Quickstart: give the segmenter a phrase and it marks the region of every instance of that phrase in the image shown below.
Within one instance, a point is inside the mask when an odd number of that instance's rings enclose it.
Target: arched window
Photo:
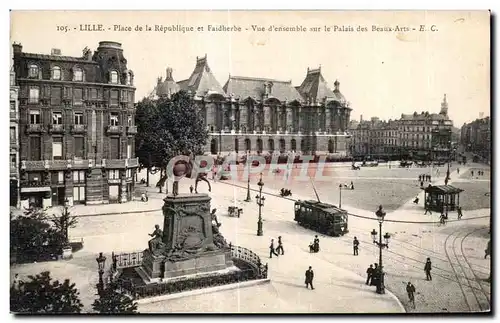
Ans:
[[[39,74],[39,67],[37,65],[33,64],[29,65],[29,78],[38,78]]]
[[[118,84],[118,73],[115,71],[111,71],[110,74],[110,78],[109,82],[112,84]]]
[[[212,139],[211,142],[211,154],[215,155],[218,154],[218,144],[216,139]]]
[[[251,151],[251,140],[248,138],[246,138],[245,141],[245,147],[246,151]]]
[[[127,74],[126,85],[128,85],[132,86],[133,84],[133,74],[132,72],[128,72]]]
[[[293,139],[291,141],[291,149],[292,151],[296,151],[297,149],[296,145],[296,141],[297,140]]]
[[[257,152],[260,153],[262,152],[263,148],[263,144],[262,139],[258,138],[260,139],[257,139]]]
[[[329,153],[333,153],[334,151],[334,144],[332,140],[333,139],[329,139],[328,144],[328,151]]]
[[[279,142],[280,151],[281,153],[285,152],[286,148],[286,144],[285,139],[280,139]]]
[[[268,139],[268,150],[271,152],[275,151],[274,150],[274,139]]]
[[[236,137],[234,140],[234,149],[237,154],[239,151],[239,141]]]
[[[54,80],[61,80],[61,68],[58,66],[54,66],[51,71],[51,79]]]
[[[82,69],[77,67],[78,68],[74,68],[73,73],[73,81],[83,81],[83,71]]]

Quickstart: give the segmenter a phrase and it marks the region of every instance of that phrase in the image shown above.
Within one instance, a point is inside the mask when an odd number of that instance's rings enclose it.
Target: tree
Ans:
[[[32,257],[36,258],[47,254],[56,253],[62,239],[60,232],[51,227],[47,220],[47,216],[44,210],[39,208],[31,208],[25,210],[24,214],[16,217],[11,214],[10,229],[10,239],[11,251],[15,253],[18,257],[25,257],[29,259]]]
[[[137,313],[137,303],[132,300],[129,296],[118,290],[116,283],[110,283],[102,292],[101,296],[97,299],[96,299],[92,305],[92,308],[99,313],[103,314],[114,313]]]
[[[204,119],[195,103],[189,95],[183,91],[174,94],[170,99],[162,98],[155,100],[144,99],[137,105],[136,114],[136,124],[138,128],[138,133],[136,137],[136,155],[139,157],[141,164],[160,169],[164,175],[160,181],[160,183],[164,182],[167,175],[166,168],[169,162],[173,157],[184,154],[201,154],[208,137],[208,133],[204,124]]]
[[[63,248],[69,245],[69,233],[68,235],[69,228],[75,227],[78,221],[77,217],[71,215],[71,212],[69,212],[69,208],[66,204],[63,211],[60,216],[54,215],[51,221],[58,232],[61,238],[60,244]]]
[[[53,281],[48,270],[35,276],[28,276],[29,282],[20,281],[18,286],[12,286],[10,292],[10,301],[11,311],[15,313],[44,313],[48,314],[65,313],[80,313],[83,306],[79,298],[79,291],[75,288],[75,284],[66,279],[62,284],[57,280]]]

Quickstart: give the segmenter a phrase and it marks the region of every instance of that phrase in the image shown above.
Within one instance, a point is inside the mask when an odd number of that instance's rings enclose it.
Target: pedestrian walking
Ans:
[[[429,182],[432,182],[432,177],[433,176],[429,175]]]
[[[474,175],[474,171],[472,169],[471,171],[471,177],[475,176]]]
[[[319,246],[319,240],[318,235],[315,235],[314,244],[314,252],[317,252],[315,253],[319,252],[320,247]]]
[[[418,178],[419,183],[422,179],[422,175],[419,175]]]
[[[276,252],[279,254],[284,255],[284,250],[282,242],[282,238],[280,235],[278,238],[278,247],[276,248]]]
[[[190,193],[192,194],[194,190],[194,187],[191,185],[189,189],[190,189]]]
[[[416,291],[415,286],[410,282],[407,283],[406,289],[409,299],[410,302],[413,306],[415,309],[415,303],[414,294]]]
[[[422,180],[420,183],[420,187],[423,188],[424,187],[424,183]]]
[[[444,213],[441,213],[440,218],[440,224],[445,225],[446,223],[446,217]]]
[[[370,265],[367,269],[366,273],[367,273],[366,285],[370,285],[372,279],[373,273],[374,271],[373,266],[371,263]]]
[[[275,256],[279,256],[278,252],[277,254],[275,249],[274,246],[274,239],[271,239],[271,243],[269,247],[270,249],[270,258],[272,258],[273,253]]]
[[[425,208],[425,212],[424,215],[427,215],[428,212],[431,216],[432,214],[432,212],[429,206],[426,204]]]
[[[457,208],[457,219],[460,220],[461,220],[462,216],[463,216],[462,209],[459,205]]]
[[[355,238],[354,236],[353,245],[353,252],[354,256],[357,256],[358,255],[359,247],[359,241],[356,236]]]
[[[313,283],[314,273],[311,266],[309,266],[309,268],[305,273],[305,280],[306,287],[307,289],[310,284],[312,290],[314,290]]]
[[[426,280],[431,281],[432,281],[431,271],[432,267],[432,264],[430,258],[427,258],[424,268],[424,270],[426,274]]]
[[[460,172],[459,168],[457,168],[457,174],[461,173]]]

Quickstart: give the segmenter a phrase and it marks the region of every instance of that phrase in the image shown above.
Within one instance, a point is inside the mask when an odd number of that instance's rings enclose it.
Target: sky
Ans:
[[[306,76],[307,68],[321,68],[322,74],[332,89],[336,79],[340,82],[340,89],[353,108],[351,119],[359,120],[361,114],[365,120],[375,116],[385,119],[399,118],[401,114],[425,111],[438,113],[443,96],[447,95],[450,117],[458,127],[479,117],[490,115],[490,17],[487,11],[293,11],[68,11],[61,12],[26,11],[11,11],[11,42],[22,43],[24,52],[50,54],[52,48],[59,48],[65,56],[81,56],[84,46],[96,51],[99,41],[116,41],[122,43],[128,67],[135,72],[136,101],[152,92],[159,76],[165,77],[167,67],[172,67],[174,79],[178,81],[188,78],[195,66],[197,56],[207,56],[211,70],[222,86],[230,75],[257,77],[291,81],[297,87]],[[192,27],[194,31],[180,32],[155,30],[155,25]],[[208,31],[208,25],[216,26],[220,25],[240,27],[242,31]],[[80,24],[103,24],[104,31],[79,31]],[[267,31],[271,27],[300,27],[308,31]],[[115,25],[132,28],[132,31],[113,31]],[[256,26],[263,27],[264,31],[253,30]],[[135,31],[136,26],[142,27],[143,31]],[[396,27],[410,29],[396,31]],[[146,32],[146,25],[153,28]],[[419,31],[423,24],[426,31]]]

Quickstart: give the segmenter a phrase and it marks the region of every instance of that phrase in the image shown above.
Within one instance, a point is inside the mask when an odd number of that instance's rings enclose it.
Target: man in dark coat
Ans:
[[[432,280],[431,272],[432,266],[430,258],[427,258],[426,265],[425,263],[424,270],[426,274],[426,279],[428,280]]]
[[[374,263],[374,267],[372,273],[371,279],[370,286],[377,286],[378,284],[378,275],[379,271],[378,267],[378,263]]]
[[[278,252],[277,254],[275,249],[274,246],[274,239],[271,239],[271,243],[269,247],[270,249],[270,258],[272,258],[273,253],[275,256],[279,256]]]
[[[280,235],[278,238],[278,247],[276,248],[276,252],[279,254],[284,255],[284,250],[281,237]]]
[[[313,283],[314,273],[311,266],[309,266],[309,268],[305,273],[305,280],[306,287],[307,289],[310,284],[312,290],[314,290]]]
[[[374,268],[373,270],[373,266],[374,265],[370,264],[369,269],[368,267],[366,272],[367,274],[366,285],[370,285],[370,283],[372,279]]]
[[[357,240],[357,237],[354,237],[353,244],[353,252],[356,257],[358,254],[359,244],[359,240]]]
[[[406,289],[409,299],[410,303],[412,303],[413,307],[415,307],[415,303],[414,294],[416,291],[415,286],[410,282],[409,281],[406,287]]]

